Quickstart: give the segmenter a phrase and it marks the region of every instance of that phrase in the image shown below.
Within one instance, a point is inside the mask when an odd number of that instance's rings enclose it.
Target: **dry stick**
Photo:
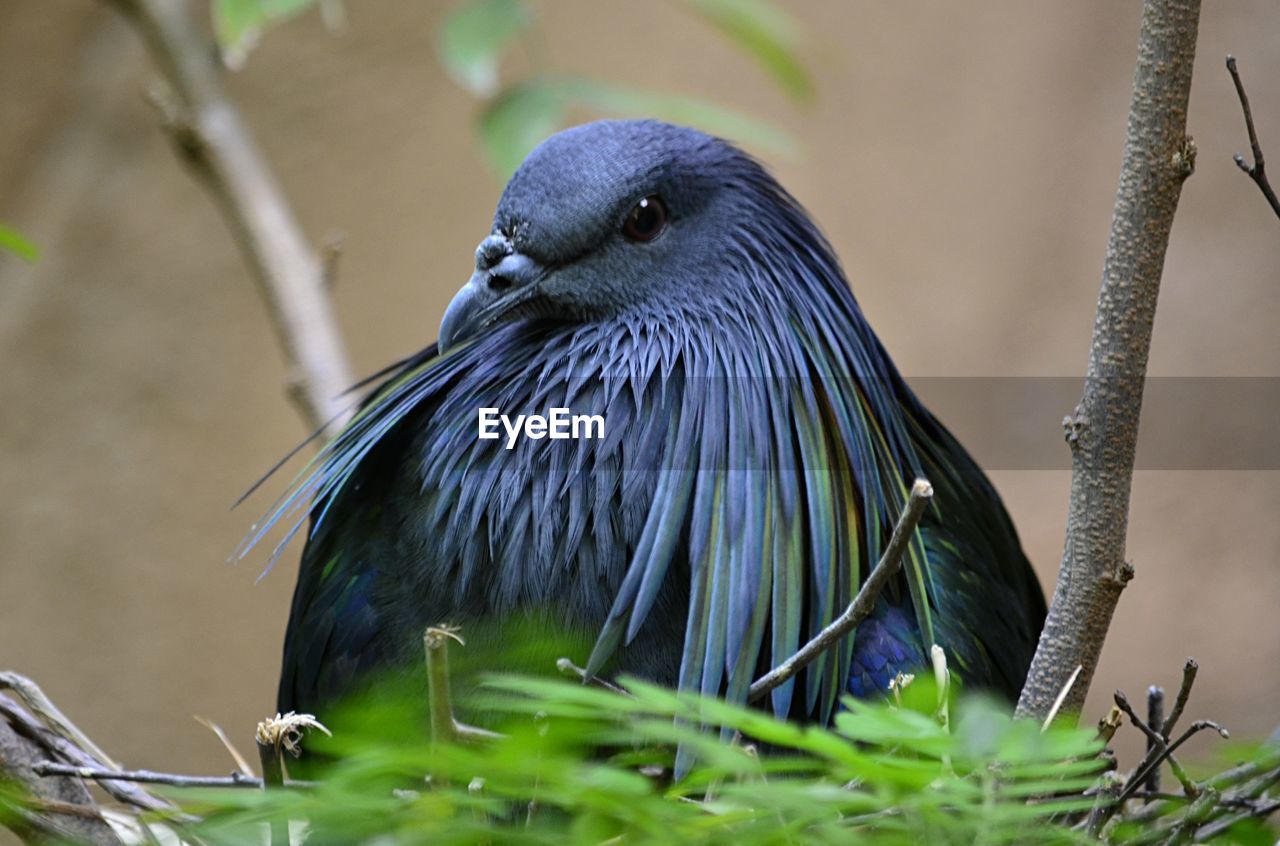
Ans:
[[[1064,425],[1072,456],[1072,481],[1063,557],[1050,610],[1017,709],[1017,715],[1042,721],[1069,674],[1080,664],[1084,668],[1064,703],[1064,712],[1078,713],[1088,691],[1115,607],[1134,570],[1124,559],[1128,510],[1142,395],[1159,285],[1170,231],[1183,182],[1193,169],[1195,146],[1184,130],[1200,8],[1200,0],[1144,0],[1137,61],[1121,172],[1099,297],[1088,370],[1082,400]]]
[[[1254,161],[1252,167],[1246,164],[1242,155],[1236,153],[1233,158],[1237,166],[1252,179],[1264,196],[1275,214],[1280,218],[1280,201],[1265,175],[1265,166],[1262,149],[1258,140],[1248,99],[1233,56],[1227,55],[1226,66],[1231,76],[1244,114],[1248,136]]]
[[[1196,842],[1206,842],[1216,837],[1243,820],[1251,818],[1263,819],[1280,810],[1280,801],[1275,801],[1264,805],[1260,805],[1234,814],[1229,814],[1197,830],[1194,838]]]
[[[1129,718],[1131,723],[1145,734],[1152,750],[1135,771],[1131,774],[1121,795],[1121,800],[1126,799],[1145,785],[1147,778],[1152,770],[1157,768],[1163,760],[1168,759],[1172,770],[1183,788],[1186,796],[1193,798],[1199,795],[1200,790],[1172,756],[1172,751],[1158,732],[1139,717],[1122,691],[1116,690],[1114,696],[1115,702]]]
[[[587,685],[597,687],[619,695],[630,697],[631,695],[627,690],[602,678],[587,673],[586,669],[579,666],[566,657],[560,657],[555,664],[556,668],[559,673],[569,678],[575,678]]]
[[[1148,690],[1147,724],[1163,738],[1164,714],[1164,691],[1160,686],[1151,685]],[[1144,786],[1146,790],[1157,793],[1160,789],[1160,767],[1153,767],[1146,777]],[[1149,758],[1157,753],[1157,748],[1154,741],[1148,737],[1146,754]]]
[[[290,392],[310,427],[336,431],[348,412],[340,397],[352,381],[346,353],[327,296],[322,261],[309,245],[273,174],[252,140],[223,83],[215,46],[191,14],[191,3],[180,0],[110,0],[137,26],[168,86],[159,98],[167,129],[181,157],[214,197],[235,237],[265,299],[290,371]]]
[[[1173,708],[1168,717],[1164,722],[1161,732],[1163,739],[1168,742],[1175,727],[1183,714],[1198,672],[1198,664],[1193,657],[1188,657],[1184,665],[1182,681]]]
[[[39,761],[31,768],[38,776],[70,776],[98,781],[124,781],[146,784],[156,784],[179,787],[200,788],[263,788],[263,779],[235,771],[230,776],[194,776],[143,770],[116,770],[78,766],[47,761]],[[301,789],[312,789],[317,786],[317,782],[285,780],[282,787]]]
[[[42,721],[13,700],[0,694],[0,717],[8,720],[18,732],[38,745],[43,753],[42,758],[55,758],[77,766],[108,769],[107,765],[66,736],[64,732],[55,730],[47,725],[47,717]],[[117,801],[141,810],[171,812],[175,810],[174,804],[151,794],[144,789],[132,783],[114,782],[102,786]]]
[[[931,483],[918,478],[912,486],[909,498],[881,558],[853,600],[841,615],[791,656],[752,684],[748,693],[747,702],[756,701],[786,682],[850,632],[871,613],[882,589],[900,569],[903,555],[926,508],[933,495]]]
[[[24,810],[7,803],[2,803],[5,809],[19,812],[4,823],[19,836],[28,842],[69,842],[90,844],[94,846],[119,846],[120,840],[102,817],[86,787],[79,779],[67,777],[47,780],[32,773],[32,765],[47,753],[39,739],[29,736],[22,725],[14,723],[7,712],[0,714],[0,778],[20,786],[33,802],[33,806]]]
[[[13,691],[27,708],[55,732],[107,766],[118,767],[116,763],[76,726],[52,701],[33,680],[12,671],[2,671],[0,675],[0,690]]]
[[[1059,692],[1052,705],[1041,726],[1041,732],[1043,733],[1047,731],[1056,717],[1071,688],[1075,683],[1082,669],[1080,665],[1077,666],[1063,687]],[[1100,723],[1099,729],[1101,733],[1102,728]]]
[[[1195,796],[1200,788],[1190,791],[1185,789],[1190,779],[1172,754],[1194,735],[1202,731],[1212,729],[1225,739],[1229,737],[1228,731],[1209,719],[1195,722],[1175,740],[1164,747],[1160,747],[1159,754],[1153,759],[1142,762],[1130,780],[1136,793],[1137,786],[1141,784],[1150,768],[1157,768],[1167,759],[1173,771],[1189,796]],[[1127,799],[1133,794],[1127,788],[1123,798]]]
[[[1240,785],[1255,779],[1261,779],[1265,785],[1272,784],[1272,780],[1280,781],[1280,769],[1275,769],[1280,763],[1280,749],[1263,759],[1243,764],[1209,778],[1205,783],[1205,787],[1213,787],[1224,794],[1237,795],[1232,790]],[[1161,802],[1146,805],[1125,817],[1126,822],[1145,823],[1156,820],[1170,812],[1172,803],[1168,802]]]

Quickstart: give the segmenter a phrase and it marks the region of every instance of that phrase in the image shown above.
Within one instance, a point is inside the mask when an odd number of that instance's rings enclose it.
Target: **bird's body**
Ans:
[[[533,153],[505,190],[491,234],[477,252],[477,271],[446,314],[440,344],[403,363],[313,464],[267,522],[310,500],[311,524],[288,628],[279,709],[319,712],[375,670],[419,661],[423,627],[447,621],[463,625],[532,611],[595,639],[591,670],[620,671],[741,701],[750,682],[840,613],[875,563],[916,475],[930,479],[936,492],[899,577],[858,632],[771,696],[775,712],[825,721],[841,694],[881,691],[895,674],[923,664],[928,642],[943,645],[961,679],[1014,696],[1023,681],[1044,615],[1044,599],[998,497],[975,463],[914,397],[864,320],[830,248],[796,203],[751,159],[725,142],[654,122],[604,122],[560,133]],[[490,440],[477,437],[481,407],[512,416],[559,408],[604,417],[603,438]]]

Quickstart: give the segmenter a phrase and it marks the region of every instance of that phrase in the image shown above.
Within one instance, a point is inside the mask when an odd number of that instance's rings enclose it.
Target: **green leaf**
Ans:
[[[437,55],[445,70],[455,82],[476,96],[491,97],[497,89],[499,80],[498,70],[502,53],[512,39],[529,26],[532,20],[531,10],[523,0],[468,0],[451,12],[438,29],[436,43]]]
[[[533,148],[565,124],[571,108],[582,108],[602,117],[647,117],[695,127],[737,143],[748,144],[788,158],[795,156],[797,144],[790,135],[768,124],[697,98],[640,90],[625,86],[577,77],[544,77],[508,88],[482,112],[479,124],[480,135],[487,154],[499,176],[509,177]]]
[[[212,12],[214,32],[227,65],[234,68],[241,66],[249,53],[267,28],[299,13],[314,4],[317,0],[213,0]]]
[[[533,148],[562,125],[566,116],[567,106],[563,90],[557,84],[535,80],[508,89],[485,108],[480,117],[478,128],[485,151],[498,174],[504,178],[509,177]]]
[[[39,257],[38,247],[17,231],[0,223],[0,249],[4,249],[9,251],[29,262],[35,263]]]
[[[698,128],[736,143],[756,146],[764,150],[790,158],[795,156],[798,145],[789,134],[767,123],[698,98],[640,90],[625,86],[585,79],[571,79],[564,83],[574,102],[606,116],[627,117],[650,117]]]
[[[769,0],[683,0],[687,5],[717,28],[740,49],[752,57],[792,97],[799,100],[809,99],[813,95],[814,86],[811,78],[794,51],[799,39],[799,28],[793,19]]]

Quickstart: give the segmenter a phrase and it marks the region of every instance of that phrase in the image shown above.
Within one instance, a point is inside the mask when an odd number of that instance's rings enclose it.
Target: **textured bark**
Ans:
[[[1123,161],[1106,256],[1083,398],[1063,426],[1072,454],[1072,482],[1063,558],[1048,617],[1017,710],[1018,715],[1043,719],[1077,666],[1083,669],[1064,700],[1064,712],[1078,712],[1087,693],[1116,604],[1133,571],[1124,558],[1129,500],[1143,388],[1158,293],[1167,244],[1183,181],[1193,170],[1195,149],[1185,130],[1199,15],[1200,0],[1145,0]]]
[[[26,735],[27,725],[14,723],[0,713],[0,779],[22,788],[32,806],[24,809],[13,809],[5,823],[27,843],[71,842],[104,846],[119,846],[120,840],[99,813],[98,808],[82,781],[73,777],[39,777],[33,771],[34,764],[48,758],[48,752],[38,741]],[[21,707],[10,701],[9,706],[15,709]]]

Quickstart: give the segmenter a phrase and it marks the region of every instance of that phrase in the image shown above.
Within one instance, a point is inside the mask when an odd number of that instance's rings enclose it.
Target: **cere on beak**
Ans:
[[[442,320],[439,335],[439,350],[443,353],[472,337],[485,327],[536,295],[538,282],[545,274],[543,267],[525,255],[517,252],[505,237],[495,234],[484,239],[476,250],[476,269],[468,282],[455,296],[449,305]]]

